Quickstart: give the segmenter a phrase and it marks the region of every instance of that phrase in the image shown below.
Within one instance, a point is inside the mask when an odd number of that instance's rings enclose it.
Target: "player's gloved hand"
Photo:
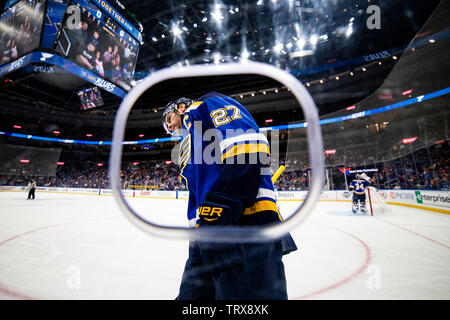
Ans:
[[[237,225],[239,221],[239,218],[243,210],[243,203],[238,199],[232,196],[223,193],[217,192],[208,192],[206,195],[204,200],[199,207],[198,211],[199,219],[199,225]]]

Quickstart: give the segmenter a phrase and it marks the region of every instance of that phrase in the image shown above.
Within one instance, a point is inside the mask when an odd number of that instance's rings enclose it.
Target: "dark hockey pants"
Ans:
[[[28,199],[35,199],[35,188],[31,188],[28,194]]]
[[[353,203],[357,204],[359,199],[360,203],[361,201],[361,205],[365,205],[366,195],[364,194],[353,194]]]
[[[284,267],[282,260],[282,240],[273,242],[253,244],[210,244],[194,242],[190,242],[189,249],[189,257],[186,263],[179,294],[177,299],[182,300],[281,300],[287,300],[286,281]]]

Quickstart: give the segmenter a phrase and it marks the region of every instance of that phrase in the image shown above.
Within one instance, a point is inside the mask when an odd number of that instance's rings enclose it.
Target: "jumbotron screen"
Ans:
[[[122,83],[130,85],[131,80],[134,72],[139,46],[139,42],[123,29],[110,17],[103,12],[94,4],[87,0],[73,0],[69,2],[63,22],[63,26],[56,45],[56,50],[66,57],[80,66],[118,85]]]
[[[43,23],[45,4],[46,0],[22,0],[9,8],[0,15],[0,65],[8,63],[39,47]]]
[[[80,99],[81,107],[82,110],[88,110],[96,108],[104,105],[104,103],[100,92],[98,88],[96,87],[92,87],[94,88],[89,88],[78,92],[78,95]]]

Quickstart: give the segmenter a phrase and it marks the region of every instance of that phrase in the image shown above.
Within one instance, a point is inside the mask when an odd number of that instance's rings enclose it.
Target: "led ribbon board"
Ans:
[[[356,119],[392,110],[428,100],[446,95],[450,93],[450,87],[434,92],[390,105],[370,110],[359,112],[344,116],[321,120],[318,122],[322,125]],[[79,144],[104,145],[111,145],[112,141],[91,141],[77,140],[63,139],[44,137],[22,134],[14,133],[0,132],[0,135],[8,135],[13,137],[38,140],[62,143]],[[140,145],[138,144],[160,143],[180,140],[180,137],[168,137],[166,138],[157,138],[133,141],[124,141],[123,144]],[[302,128],[308,127],[306,121],[301,123],[259,128],[262,131],[285,130],[291,129]],[[0,76],[1,74],[1,68],[0,70]]]

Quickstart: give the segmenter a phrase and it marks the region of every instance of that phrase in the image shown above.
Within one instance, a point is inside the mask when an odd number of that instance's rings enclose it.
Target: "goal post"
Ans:
[[[367,208],[370,213],[372,216],[377,215],[390,215],[392,214],[392,210],[387,203],[384,198],[380,191],[373,187],[368,187],[366,190]]]

